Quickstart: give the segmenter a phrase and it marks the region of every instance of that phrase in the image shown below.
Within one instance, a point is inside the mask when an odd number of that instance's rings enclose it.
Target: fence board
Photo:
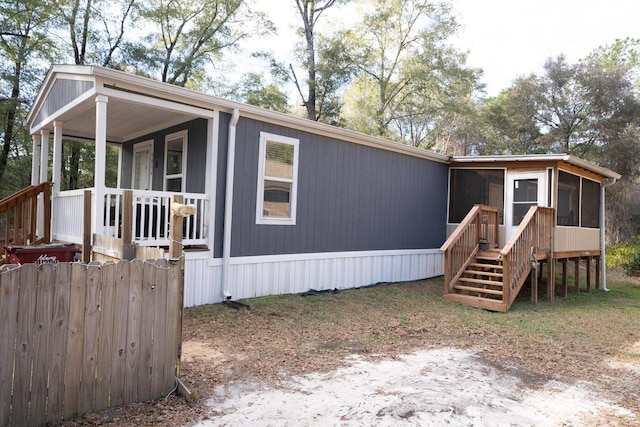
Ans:
[[[94,411],[99,411],[108,408],[110,404],[111,361],[113,338],[112,333],[116,308],[114,301],[115,295],[115,288],[116,266],[113,262],[102,265],[102,285],[100,315],[99,332],[99,344],[97,362],[95,401]]]
[[[117,264],[115,282],[115,305],[118,311],[118,314],[114,323],[112,332],[114,348],[111,353],[112,360],[111,371],[111,406],[114,407],[125,405],[125,393],[127,358],[127,330],[129,291],[129,283],[130,279],[129,272],[130,262],[121,262]]]
[[[7,361],[13,362],[15,352],[15,348],[17,321],[16,317],[19,288],[20,270],[17,268],[13,268],[5,271],[0,274],[0,344],[0,385],[0,425],[4,426],[9,424],[11,399],[12,393],[13,364]]]
[[[181,269],[179,264],[175,265],[170,265],[167,274],[167,319],[167,323],[165,347],[164,355],[165,355],[164,366],[174,367],[165,373],[165,391],[168,392],[175,383],[175,377],[179,375],[179,358],[181,354],[182,321],[183,301],[183,297],[180,285]]]
[[[67,346],[65,358],[65,364],[68,368],[65,372],[65,380],[64,418],[68,418],[79,413],[80,382],[82,373],[83,347],[84,328],[83,330],[86,292],[86,278],[87,270],[85,265],[79,264],[73,264],[72,268],[71,287],[72,295],[69,312],[69,325],[67,339]]]
[[[140,343],[139,347],[140,353],[140,364],[138,378],[138,398],[142,401],[149,400],[152,394],[156,391],[151,389],[152,348],[152,339],[155,305],[155,277],[156,267],[150,262],[143,262],[142,302],[141,324],[145,326],[141,330]]]
[[[96,369],[99,338],[99,318],[100,300],[101,272],[99,266],[90,264],[87,268],[86,294],[85,311],[84,332],[83,365],[81,384],[81,389],[79,409],[80,413],[87,413],[92,411],[95,403]]]
[[[49,351],[49,339],[51,328],[54,281],[54,266],[50,264],[43,264],[38,267],[35,319],[33,344],[32,381],[30,400],[29,418],[28,425],[41,425],[45,420],[48,371],[50,358]]]
[[[168,266],[165,259],[154,262],[145,262],[138,260],[87,266],[79,263],[36,266],[32,263],[0,271],[0,385],[0,426],[24,426],[57,423],[74,415],[161,397],[172,390],[179,356],[182,303],[176,299],[182,295],[179,266]]]
[[[140,327],[142,284],[142,262],[138,260],[131,261],[129,281],[128,316],[127,331],[127,357],[125,395],[125,402],[134,402],[138,401],[138,388],[137,375],[139,375],[139,359]]]
[[[51,342],[51,356],[49,376],[49,384],[47,404],[47,417],[49,420],[58,421],[63,418],[64,388],[65,356],[66,350],[66,337],[68,329],[69,308],[71,291],[71,264],[67,263],[60,263],[56,269],[54,295],[54,302],[52,322],[53,326]]]
[[[167,327],[166,322],[167,290],[167,264],[165,260],[158,260],[155,265],[163,269],[156,269],[156,274],[154,286],[156,295],[155,316],[153,327],[153,347],[152,351],[153,369],[151,377],[151,387],[154,392],[160,394],[164,394],[169,391],[164,389],[165,381],[164,371],[165,366],[163,356],[165,349],[165,343]]]
[[[12,421],[14,425],[28,424],[28,409],[31,380],[31,363],[33,339],[33,332],[37,283],[36,267],[34,263],[21,266],[21,280],[18,301],[18,322],[14,377],[14,391],[12,403]]]

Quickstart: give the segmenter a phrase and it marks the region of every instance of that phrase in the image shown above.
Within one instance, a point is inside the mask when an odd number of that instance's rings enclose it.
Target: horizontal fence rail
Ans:
[[[181,338],[182,311],[180,269],[162,260],[151,262],[136,260],[102,264],[67,263],[35,265],[5,266],[0,274],[0,386],[0,426],[33,426],[58,422],[76,415],[158,398],[167,394],[174,388]]]

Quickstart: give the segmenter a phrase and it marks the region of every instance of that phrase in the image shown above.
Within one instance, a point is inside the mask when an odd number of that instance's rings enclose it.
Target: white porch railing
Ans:
[[[82,222],[83,208],[83,197],[84,189],[61,192],[57,194],[52,194],[51,237],[54,240],[82,244],[83,220]],[[92,190],[92,206],[95,206],[95,194]]]
[[[133,190],[131,235],[133,243],[139,246],[169,246],[169,227],[170,205],[171,195],[180,194],[184,197],[184,204],[191,204],[196,206],[196,213],[192,216],[185,219],[183,229],[183,245],[204,245],[208,244],[206,216],[208,207],[208,196],[204,194],[190,193],[176,193],[156,191]],[[53,197],[52,220],[52,238],[75,243],[82,243],[83,189],[61,192]],[[106,188],[104,210],[101,215],[103,230],[98,233],[114,237],[123,237],[122,227],[123,209],[123,189]],[[95,191],[92,187],[92,218],[96,214]]]

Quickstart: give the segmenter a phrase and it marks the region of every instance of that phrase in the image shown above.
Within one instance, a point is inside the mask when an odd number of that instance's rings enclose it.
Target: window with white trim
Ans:
[[[261,132],[260,136],[256,212],[256,224],[295,225],[296,217],[298,158],[299,140],[279,135]]]
[[[186,180],[184,173],[186,169],[187,130],[165,136],[165,157],[164,180],[164,190],[174,192],[184,192]]]

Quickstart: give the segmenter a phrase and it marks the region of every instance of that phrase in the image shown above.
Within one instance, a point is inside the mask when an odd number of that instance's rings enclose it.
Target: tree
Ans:
[[[288,112],[289,108],[287,95],[280,90],[274,83],[264,84],[262,75],[254,73],[248,73],[243,78],[237,91],[236,96],[240,99],[249,104],[281,112]]]
[[[547,60],[544,66],[544,74],[518,78],[513,85],[496,99],[488,103],[485,109],[486,126],[493,134],[485,134],[491,137],[494,145],[499,146],[502,139],[502,151],[513,153],[568,153],[593,161],[602,161],[601,152],[631,124],[636,120],[638,105],[626,67],[606,68],[595,62],[584,62],[569,64],[563,55],[556,58]]]
[[[24,134],[22,125],[36,88],[36,81],[43,71],[40,66],[43,60],[52,60],[54,56],[53,46],[45,31],[50,17],[50,5],[46,2],[36,0],[0,1],[0,27],[3,31],[0,35],[0,55],[3,59],[0,63],[0,127],[0,179],[3,188],[19,189],[30,182],[30,176],[23,178],[24,182],[5,181],[4,177],[12,152],[18,158],[31,154],[27,151],[30,144],[28,132]]]
[[[347,3],[350,0],[295,0],[296,6],[302,21],[301,33],[304,39],[304,45],[299,47],[298,51],[302,66],[306,72],[306,97],[302,87],[303,83],[298,79],[293,65],[289,64],[290,75],[302,100],[308,119],[316,121],[320,120],[330,122],[336,119],[339,109],[339,101],[336,95],[339,88],[350,78],[350,65],[343,54],[346,50],[343,36],[339,34],[332,37],[319,37],[316,33],[317,23],[325,11],[335,6]]]
[[[541,134],[534,117],[536,113],[534,106],[524,102],[529,97],[522,92],[531,89],[530,85],[521,82],[499,93],[496,97],[488,99],[479,107],[480,136],[476,142],[475,151],[479,154],[484,155],[545,153],[548,149],[541,145],[540,139]]]
[[[68,42],[70,46],[74,63],[78,65],[91,64],[96,64],[106,67],[112,67],[116,64],[120,64],[125,60],[117,56],[122,46],[126,42],[125,34],[131,30],[129,24],[133,14],[136,0],[62,0],[55,2],[57,8],[56,13],[59,27],[68,33]]]
[[[437,3],[426,0],[383,0],[364,2],[364,17],[353,31],[350,41],[353,46],[353,62],[358,69],[358,77],[348,92],[346,113],[351,128],[378,136],[402,140],[414,146],[433,147],[439,139],[448,138],[437,134],[444,132],[443,124],[451,121],[451,117],[461,118],[456,113],[462,114],[477,89],[478,70],[467,69],[464,65],[465,56],[446,44],[446,39],[455,33],[458,25],[450,13],[451,9],[447,3]]]
[[[467,56],[451,48],[443,47],[439,49],[431,49],[420,52],[422,56],[414,56],[405,67],[409,67],[409,74],[414,74],[414,81],[409,85],[410,89],[396,108],[396,112],[388,126],[393,133],[400,136],[401,140],[410,145],[427,149],[437,149],[449,154],[469,154],[468,150],[476,132],[473,122],[469,117],[475,115],[475,100],[482,87],[478,83],[481,71],[464,67]]]
[[[140,68],[147,70],[150,75],[158,74],[161,81],[180,86],[197,86],[204,73],[205,68],[221,58],[224,50],[236,47],[238,41],[252,34],[259,34],[272,30],[272,24],[262,15],[254,14],[247,6],[243,0],[147,0],[139,6],[140,15],[151,31],[145,36],[142,44],[129,48],[137,55],[133,60],[144,65]]]

